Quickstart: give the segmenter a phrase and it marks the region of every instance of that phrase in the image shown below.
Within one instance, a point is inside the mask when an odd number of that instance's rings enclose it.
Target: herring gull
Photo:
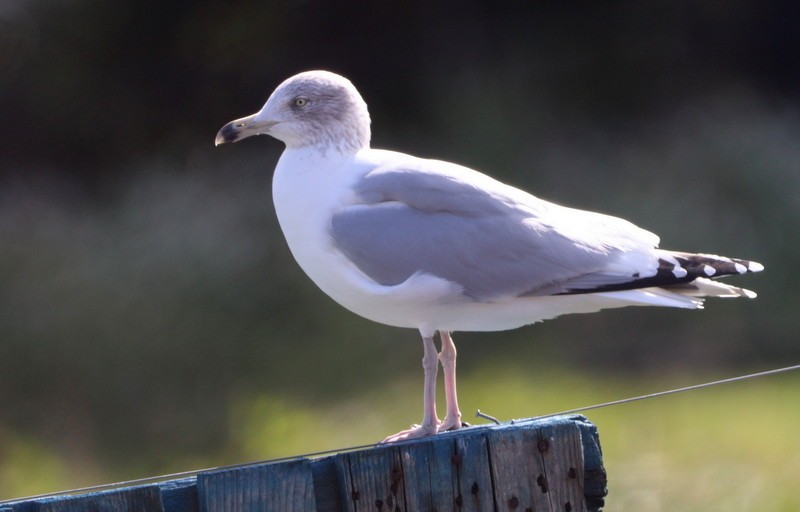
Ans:
[[[497,331],[511,329],[568,313],[582,313],[633,305],[701,309],[704,297],[756,297],[753,292],[718,282],[719,277],[763,270],[763,265],[747,260],[658,249],[659,237],[620,218],[556,205],[463,166],[370,147],[370,119],[366,103],[349,80],[329,71],[308,71],[281,82],[258,113],[229,122],[217,133],[216,144],[235,142],[253,135],[267,134],[286,144],[273,176],[273,198],[278,220],[293,256],[308,276],[332,299],[358,315],[387,325],[418,329],[423,339],[424,398],[422,423],[384,439],[389,442],[430,435],[462,427],[456,392],[456,350],[450,334],[454,331]],[[439,421],[435,403],[435,388],[439,362],[443,367],[447,415]],[[438,331],[442,349],[437,353],[433,337]]]

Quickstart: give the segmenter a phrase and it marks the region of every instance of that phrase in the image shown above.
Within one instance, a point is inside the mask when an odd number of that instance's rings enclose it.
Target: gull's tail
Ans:
[[[687,308],[702,308],[703,297],[739,297],[756,298],[756,292],[722,283],[716,280],[723,276],[759,272],[765,268],[758,262],[706,254],[697,254],[664,250],[657,250],[659,266],[655,274],[645,277],[635,276],[629,281],[596,287],[592,289],[570,290],[569,294],[593,293],[632,304],[665,306]]]
[[[685,295],[697,297],[711,296],[718,297],[739,297],[756,298],[756,293],[746,289],[719,283],[716,279],[724,276],[758,272],[765,268],[759,263],[752,261],[707,254],[696,254],[663,250],[659,250],[659,268],[657,274],[650,279],[660,280],[660,283],[654,285]]]
[[[721,283],[717,279],[723,276],[759,272],[765,268],[758,262],[706,254],[696,254],[663,250],[658,250],[659,266],[657,273],[653,276],[633,281],[629,285],[635,283],[639,286],[604,294],[615,299],[641,305],[652,305],[695,309],[703,308],[703,297],[738,297],[755,298],[757,294],[750,290]]]

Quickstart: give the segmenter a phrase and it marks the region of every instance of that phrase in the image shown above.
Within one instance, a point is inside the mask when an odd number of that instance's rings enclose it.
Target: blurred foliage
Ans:
[[[695,375],[794,362],[800,353],[797,342],[800,275],[793,261],[800,243],[800,65],[800,4],[792,2],[627,2],[460,4],[269,2],[45,0],[0,1],[0,378],[0,497],[372,441],[418,418],[421,378],[417,333],[364,322],[324,297],[293,263],[272,211],[269,180],[281,145],[265,138],[213,149],[214,134],[225,122],[257,110],[275,85],[294,72],[319,67],[341,72],[352,79],[371,107],[375,145],[463,163],[557,202],[623,216],[662,235],[662,246],[752,258],[767,265],[766,273],[732,281],[760,292],[757,301],[710,301],[705,312],[637,309],[563,318],[507,333],[458,333],[463,400],[504,417],[524,416],[617,397],[647,384],[647,392],[669,383],[658,375]],[[691,397],[681,409],[662,402],[593,414],[605,439],[615,510],[658,509],[680,486],[722,478],[723,462],[733,468],[730,510],[766,496],[799,470],[794,459],[772,467],[795,413],[786,408],[795,385],[782,380]],[[795,510],[791,496],[781,494],[760,510]],[[690,492],[702,504],[725,492],[710,485]],[[685,457],[707,446],[717,450],[706,464]],[[733,449],[746,439],[757,439],[758,450]],[[758,467],[758,479],[737,470],[749,464]],[[747,397],[748,408],[736,409],[736,396]],[[730,410],[740,410],[735,422],[722,422]],[[641,426],[663,429],[649,437]]]

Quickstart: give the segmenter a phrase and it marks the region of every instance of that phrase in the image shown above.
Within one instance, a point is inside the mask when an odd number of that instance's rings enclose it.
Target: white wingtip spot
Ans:
[[[708,276],[712,276],[716,273],[716,269],[712,267],[709,265],[705,265],[703,269],[704,273]]]
[[[742,274],[747,272],[747,267],[739,263],[735,263],[735,268],[738,273]]]
[[[679,266],[675,266],[672,270],[673,275],[677,278],[682,278],[686,276],[687,275],[687,271],[681,267]]]
[[[757,262],[749,262],[748,269],[751,272],[759,272],[763,270],[764,270],[764,266],[761,264]]]

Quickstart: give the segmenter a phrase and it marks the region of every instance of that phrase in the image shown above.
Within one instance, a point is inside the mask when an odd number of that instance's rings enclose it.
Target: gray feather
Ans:
[[[415,160],[419,165],[380,168],[368,173],[354,187],[359,202],[333,214],[330,231],[336,246],[368,276],[382,285],[398,285],[416,273],[428,273],[461,285],[465,295],[475,300],[486,301],[525,295],[554,294],[568,289],[570,281],[592,275],[592,280],[607,284],[632,279],[609,269],[621,255],[644,243],[635,236],[643,237],[645,246],[651,247],[655,236],[615,217],[560,207],[526,194],[502,193],[511,189],[496,181],[490,192],[469,179],[458,179],[452,172],[462,170],[468,177],[474,177],[474,171],[449,164],[446,169],[440,168],[443,162]],[[566,224],[558,225],[557,218]]]

